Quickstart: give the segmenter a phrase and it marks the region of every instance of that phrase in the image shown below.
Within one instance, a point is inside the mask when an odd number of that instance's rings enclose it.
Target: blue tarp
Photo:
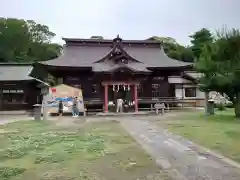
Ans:
[[[54,99],[57,101],[61,101],[65,102],[72,101],[74,99],[70,97],[66,97],[68,98],[58,98]]]

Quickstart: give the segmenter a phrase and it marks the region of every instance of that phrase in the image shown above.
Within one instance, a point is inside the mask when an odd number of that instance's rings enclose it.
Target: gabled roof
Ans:
[[[126,64],[112,65],[108,63],[94,63],[93,66],[93,71],[96,72],[112,72],[118,69],[128,69],[134,72],[151,72],[143,65],[145,64],[139,63],[135,63],[134,62]]]
[[[30,74],[33,68],[31,64],[33,63],[0,63],[0,81],[26,81],[35,80],[47,86],[49,86],[47,83],[40,80],[36,78],[31,77]]]
[[[92,65],[93,63],[101,58],[105,57],[111,50],[111,47],[100,47],[94,46],[96,47],[80,46],[69,46],[65,45],[63,49],[63,55],[55,59],[47,61],[44,61],[40,62],[40,63],[51,66],[56,66],[75,67],[92,67]]]
[[[169,58],[164,51],[163,47],[155,48],[149,48],[131,47],[126,47],[125,49],[131,57],[137,59],[147,65],[145,66],[149,68],[152,67],[183,67],[187,66],[192,65],[192,63],[188,63],[181,61]]]
[[[133,60],[125,66],[131,68],[131,65],[137,71],[148,71],[148,68],[154,68],[177,67],[187,67],[193,64],[172,59],[167,56],[164,51],[162,47],[160,42],[145,40],[122,40],[118,37],[112,40],[90,39],[78,39],[62,38],[66,41],[66,45],[64,47],[64,53],[58,58],[40,63],[50,66],[80,67],[87,67],[92,68],[93,71],[99,72],[106,71],[110,71],[117,64],[112,64],[110,61],[112,54],[111,53],[115,47],[117,41],[119,48],[125,53],[128,58]],[[108,57],[109,61],[105,61]]]
[[[0,81],[18,81],[27,80],[31,80],[35,79],[29,76],[29,75],[32,70],[33,67],[29,65],[24,65],[26,66],[20,65],[22,66],[12,65],[5,65],[1,64],[0,67]]]

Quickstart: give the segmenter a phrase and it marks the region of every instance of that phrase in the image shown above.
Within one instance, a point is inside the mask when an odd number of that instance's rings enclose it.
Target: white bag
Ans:
[[[64,106],[63,107],[63,111],[68,111],[68,107]]]

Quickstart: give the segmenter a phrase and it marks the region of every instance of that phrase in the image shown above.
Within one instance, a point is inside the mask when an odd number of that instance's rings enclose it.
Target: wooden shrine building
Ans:
[[[27,110],[32,109],[34,104],[39,103],[41,103],[41,89],[43,84],[47,84],[42,81],[38,79],[31,77],[30,74],[32,70],[33,69],[32,64],[24,63],[26,64],[20,63],[0,63],[0,110],[8,111],[17,110]]]
[[[127,107],[125,110],[130,111],[130,110],[137,111],[142,108],[148,108],[153,104],[157,102],[162,102],[167,103],[173,106],[181,102],[188,102],[194,106],[200,106],[203,99],[202,93],[197,90],[197,86],[195,82],[194,72],[192,70],[192,64],[183,62],[169,58],[165,53],[161,43],[153,40],[124,40],[117,36],[114,40],[98,39],[85,39],[63,38],[65,42],[63,53],[60,57],[48,61],[38,62],[35,67],[41,68],[57,78],[58,83],[66,84],[71,86],[80,87],[83,91],[84,102],[88,109],[98,109],[105,112],[114,110],[114,105],[117,98],[123,98]]]

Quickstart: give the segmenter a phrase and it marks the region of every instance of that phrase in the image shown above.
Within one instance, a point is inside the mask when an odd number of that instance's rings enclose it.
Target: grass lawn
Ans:
[[[205,117],[203,112],[190,112],[183,114],[171,119],[162,120],[157,122],[160,125],[169,129],[170,131],[180,135],[210,149],[211,149],[236,161],[240,162],[240,120],[235,119],[233,109],[229,109],[225,111],[216,112],[216,115],[209,117]]]
[[[58,126],[52,122],[37,121],[27,121],[11,123],[0,127],[0,179],[3,180],[88,180],[128,180],[137,179],[141,180],[150,179],[154,179],[165,180],[169,179],[166,174],[159,169],[155,163],[135,141],[131,138],[128,135],[117,122],[86,123],[85,125],[76,124],[73,126]]]

